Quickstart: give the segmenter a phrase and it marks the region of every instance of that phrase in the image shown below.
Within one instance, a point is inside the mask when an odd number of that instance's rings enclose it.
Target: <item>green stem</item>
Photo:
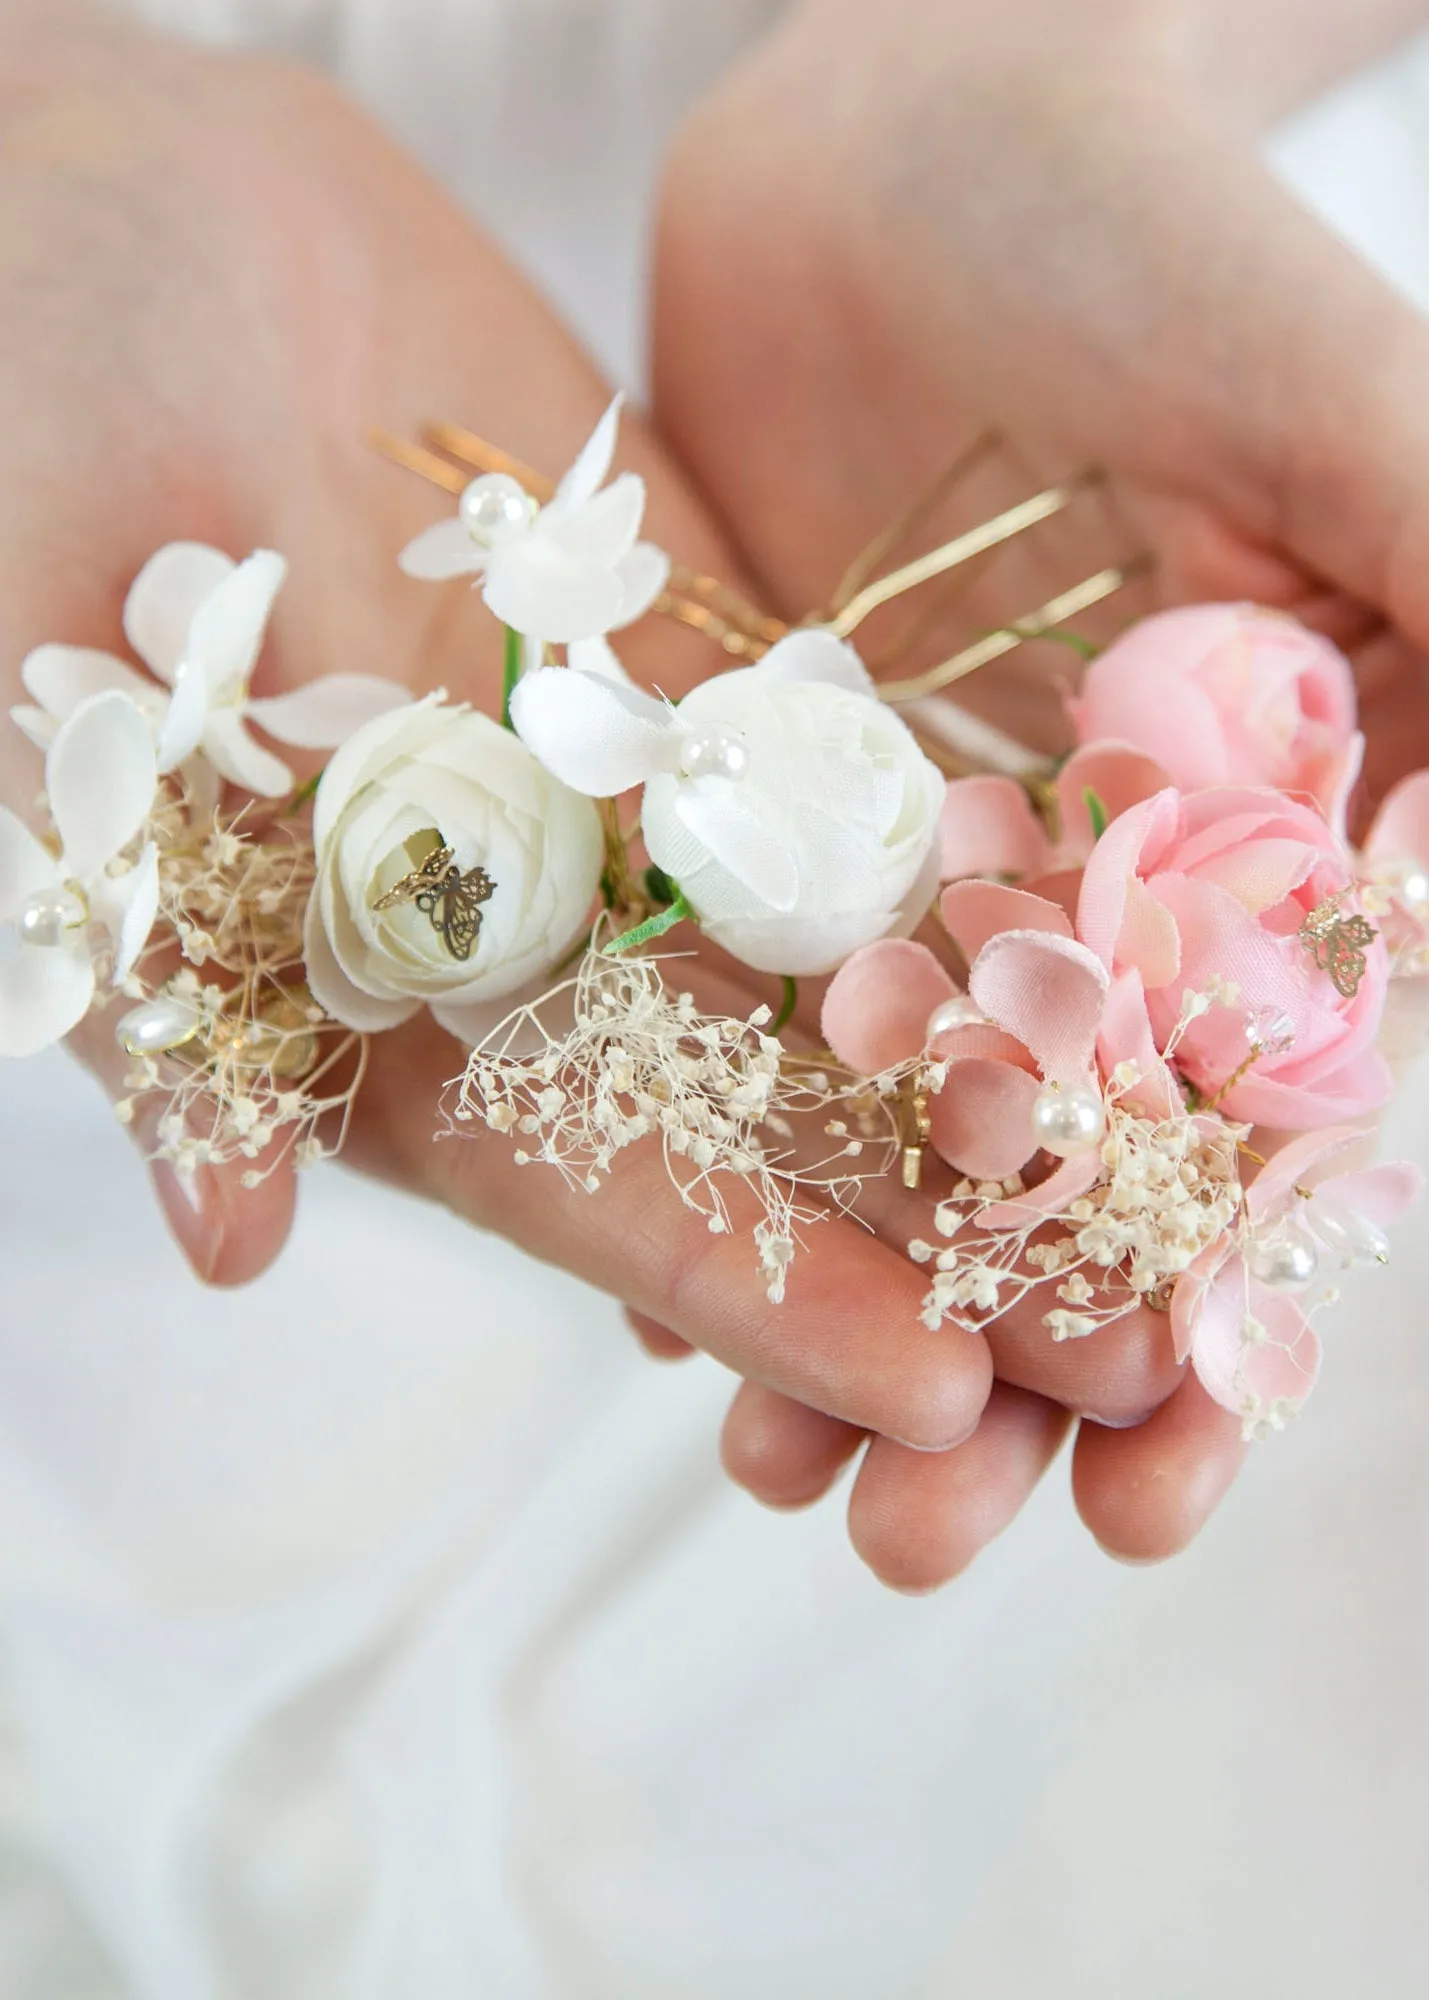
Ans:
[[[521,673],[523,648],[522,635],[509,626],[504,626],[503,677],[501,719],[506,728],[513,728],[511,716],[511,700]]]
[[[682,892],[677,894],[675,900],[669,907],[612,940],[605,948],[605,955],[619,955],[659,937],[693,914],[691,907]]]
[[[783,1000],[769,1030],[770,1034],[777,1036],[793,1015],[798,999],[798,983],[791,975],[782,975]]]

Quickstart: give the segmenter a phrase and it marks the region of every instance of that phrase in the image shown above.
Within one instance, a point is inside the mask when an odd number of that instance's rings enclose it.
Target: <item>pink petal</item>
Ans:
[[[1009,777],[983,775],[953,781],[947,787],[940,825],[943,880],[1002,875],[1019,876],[1045,871],[1050,865],[1052,846],[1024,788]]]
[[[1366,859],[1379,863],[1413,861],[1429,865],[1429,770],[1420,770],[1400,781],[1389,793],[1376,816],[1364,848]]]
[[[1109,1079],[1119,1064],[1134,1061],[1140,1072],[1140,1081],[1126,1094],[1126,1100],[1147,1115],[1162,1118],[1175,1115],[1182,1107],[1182,1098],[1170,1071],[1157,1051],[1140,972],[1131,970],[1114,977],[1104,1008],[1097,1046],[1098,1061],[1103,1076]]]
[[[1080,1081],[1090,1069],[1108,986],[1107,973],[1091,952],[1075,941],[1041,931],[1005,932],[986,943],[970,971],[969,993],[981,1012],[1026,1046],[1047,1081]]]
[[[1048,1178],[1022,1195],[991,1206],[982,1212],[979,1219],[983,1226],[996,1231],[1024,1227],[1040,1216],[1049,1216],[1064,1212],[1068,1206],[1095,1185],[1102,1171],[1102,1163],[1098,1149],[1092,1148],[1063,1159]]]
[[[823,1001],[821,1024],[824,1039],[839,1061],[858,1074],[871,1077],[917,1056],[926,1047],[929,1015],[958,992],[954,982],[929,949],[913,940],[882,940],[866,945],[851,955],[834,975]]]
[[[1209,1290],[1218,1274],[1233,1252],[1229,1237],[1220,1237],[1203,1250],[1176,1282],[1172,1294],[1170,1319],[1175,1359],[1184,1365],[1194,1347],[1199,1323]]]
[[[1037,1149],[1031,1108],[1041,1086],[1038,1078],[1006,1062],[973,1059],[952,1063],[944,1086],[930,1106],[932,1144],[941,1157],[960,1172],[978,1180],[1002,1180],[1021,1169]]]
[[[1249,1279],[1243,1261],[1237,1256],[1228,1260],[1204,1291],[1195,1318],[1191,1360],[1200,1381],[1216,1402],[1233,1414],[1244,1415],[1254,1403],[1263,1407],[1281,1401],[1298,1410],[1314,1387],[1321,1361],[1320,1344],[1296,1299],[1270,1290]],[[1247,1343],[1244,1330],[1247,1317],[1253,1317],[1265,1329],[1265,1339]]]
[[[1108,825],[1128,810],[1168,788],[1172,782],[1163,765],[1130,744],[1112,740],[1086,743],[1069,757],[1057,777],[1056,786],[1062,825],[1062,845],[1076,855],[1089,853],[1096,839],[1085,794],[1092,791],[1105,810]]]
[[[1147,989],[1165,988],[1178,978],[1182,961],[1181,940],[1176,918],[1165,904],[1135,875],[1126,884],[1122,926],[1115,945],[1114,964],[1140,971]]]
[[[1220,1107],[1228,1116],[1282,1131],[1302,1131],[1323,1125],[1327,1118],[1336,1121],[1362,1118],[1381,1109],[1393,1091],[1393,1075],[1381,1051],[1370,1047],[1326,1075],[1305,1084],[1294,1084],[1259,1075],[1254,1069],[1225,1098]]]
[[[953,883],[943,890],[939,907],[948,932],[970,964],[990,938],[1009,930],[1038,930],[1070,938],[1073,934],[1071,922],[1057,905],[1039,896],[993,882],[972,880]]]
[[[1109,969],[1112,965],[1125,918],[1130,886],[1143,859],[1148,853],[1154,860],[1177,828],[1180,806],[1179,794],[1167,790],[1125,812],[1110,827],[1094,849],[1084,872],[1077,916],[1077,935]]]

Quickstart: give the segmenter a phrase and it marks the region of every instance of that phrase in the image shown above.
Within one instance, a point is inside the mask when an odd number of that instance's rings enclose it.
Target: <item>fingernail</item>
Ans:
[[[218,1264],[222,1243],[222,1225],[216,1206],[212,1176],[202,1167],[191,1174],[180,1173],[168,1161],[151,1161],[149,1167],[151,1181],[168,1226],[196,1276],[204,1283],[211,1282]]]
[[[1139,1557],[1122,1553],[1099,1541],[1097,1545],[1104,1555],[1124,1567],[1141,1568],[1159,1567],[1167,1559],[1159,1556],[1151,1556]]]
[[[1106,1414],[1084,1408],[1078,1412],[1082,1418],[1110,1430],[1127,1430],[1138,1427],[1149,1419],[1161,1405],[1149,1406],[1131,1414],[1118,1413]]]

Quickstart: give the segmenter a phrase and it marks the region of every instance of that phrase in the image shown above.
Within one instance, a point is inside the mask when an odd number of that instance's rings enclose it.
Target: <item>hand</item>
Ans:
[[[133,33],[104,14],[46,3],[7,7],[0,90],[6,172],[0,183],[0,303],[8,333],[0,365],[0,423],[8,448],[0,503],[0,642],[13,696],[23,653],[47,638],[117,648],[123,590],[149,553],[173,537],[207,539],[235,553],[275,545],[292,560],[262,672],[277,686],[340,668],[383,672],[495,706],[500,633],[462,587],[440,591],[401,576],[395,552],[449,503],[363,446],[370,421],[409,435],[429,415],[459,416],[541,468],[564,466],[603,408],[608,392],[544,308],[428,180],[317,78],[262,63],[208,57]],[[854,1425],[935,1447],[970,1431],[989,1391],[990,1365],[980,1342],[930,1342],[917,1321],[922,1282],[909,1263],[848,1222],[828,1222],[782,1308],[768,1305],[747,1238],[715,1237],[673,1197],[658,1152],[632,1154],[600,1198],[566,1193],[552,1174],[513,1171],[509,1142],[494,1135],[434,1148],[437,1099],[463,1053],[427,1020],[378,1038],[347,1155],[355,1166],[421,1192],[628,1300],[752,1378]],[[162,1166],[154,1174],[174,1229],[201,1276],[238,1283],[270,1262],[290,1225],[293,1183],[279,1173],[253,1192],[229,1174],[201,1168],[190,1201]],[[731,575],[731,559],[654,443],[629,423],[625,451],[649,481],[651,532],[690,563]],[[630,637],[628,660],[668,684],[710,666],[708,647],[654,621]],[[34,754],[7,727],[0,787],[16,806],[34,795]],[[117,1068],[109,1020],[87,1022],[83,1052],[106,1075]]]
[[[825,0],[805,5],[695,113],[676,149],[665,192],[657,275],[657,414],[663,431],[737,535],[774,608],[795,614],[826,599],[839,568],[974,438],[995,427],[1006,445],[962,497],[966,523],[1094,462],[1108,470],[1106,486],[983,573],[959,607],[964,634],[1001,623],[1107,563],[1146,549],[1157,559],[1153,584],[1117,602],[1118,619],[1158,602],[1245,597],[1296,611],[1351,648],[1359,672],[1372,793],[1429,757],[1426,443],[1423,404],[1429,344],[1421,319],[1274,184],[1224,104],[1248,120],[1256,95],[1218,45],[1214,72],[1190,62],[1192,7],[1016,1],[997,12],[907,0],[877,10]],[[1165,1556],[1190,1539],[1228,1485],[1241,1455],[1237,1424],[1167,1362],[1165,1323],[1140,1314],[1111,1336],[1061,1349],[1011,1317],[989,1337],[1005,1389],[995,1393],[1008,1516],[1037,1478],[1057,1433],[1045,1400],[1121,1422],[1140,1393],[1156,1413],[1135,1429],[1083,1422],[1072,1468],[1078,1504],[1098,1540],[1129,1557]],[[889,1579],[928,1584],[953,1572],[975,1544],[960,1487],[981,1438],[942,1458],[871,1456],[853,1489],[852,1532],[871,1564]],[[749,1388],[735,1400],[725,1451],[735,1476],[775,1503],[813,1499],[859,1444],[856,1436]],[[1066,655],[1032,648],[968,684],[967,703],[1049,749],[1065,739],[1051,682],[1066,675]]]

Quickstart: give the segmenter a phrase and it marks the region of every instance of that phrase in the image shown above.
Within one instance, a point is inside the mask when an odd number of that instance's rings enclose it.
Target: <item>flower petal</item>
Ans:
[[[1074,927],[1062,909],[1038,895],[992,882],[971,880],[954,882],[943,890],[939,905],[946,928],[970,964],[992,936],[1008,930],[1040,930],[1070,938]]]
[[[31,895],[56,883],[60,875],[55,859],[22,821],[6,807],[0,805],[0,924],[10,921]]]
[[[80,881],[96,874],[137,835],[153,806],[157,777],[153,738],[146,718],[128,697],[115,691],[96,695],[80,705],[58,731],[47,755],[46,784],[51,812],[62,843],[64,873]]]
[[[635,685],[619,657],[603,635],[571,642],[567,648],[567,663],[569,669],[590,674],[630,688]]]
[[[824,997],[821,1019],[823,1037],[839,1061],[860,1075],[872,1076],[920,1054],[927,1044],[929,1018],[936,1008],[958,994],[954,981],[928,948],[911,940],[877,940],[854,953],[837,971]]]
[[[487,567],[484,598],[493,614],[515,630],[559,643],[600,635],[614,628],[622,616],[625,590],[613,570],[590,558],[574,555],[547,538],[532,534],[512,546],[494,551]]]
[[[1086,794],[1092,792],[1104,810],[1109,825],[1129,809],[1168,788],[1173,781],[1160,762],[1127,743],[1108,739],[1084,744],[1070,756],[1057,776],[1056,787],[1064,847],[1079,856],[1089,853],[1096,840]]]
[[[669,556],[654,544],[639,540],[630,551],[614,566],[624,592],[624,602],[619,621],[610,629],[619,630],[635,623],[649,610],[668,583],[671,565]]]
[[[32,745],[43,752],[47,751],[58,726],[54,717],[38,706],[20,704],[11,707],[9,712],[11,720]]]
[[[197,607],[189,631],[184,657],[202,664],[211,696],[246,686],[260,653],[275,597],[287,574],[287,561],[274,551],[258,550],[239,563]]]
[[[181,660],[175,674],[173,692],[157,732],[156,745],[157,768],[162,773],[172,772],[193,755],[202,740],[209,716],[209,686],[201,661]]]
[[[677,785],[673,810],[684,827],[717,863],[772,910],[783,913],[793,909],[799,896],[799,875],[796,854],[747,801],[739,781],[711,776]]]
[[[645,506],[646,491],[643,479],[637,473],[627,472],[579,506],[556,513],[548,510],[538,517],[531,539],[545,540],[563,552],[612,569],[634,549]]]
[[[1022,1168],[1038,1148],[1031,1109],[1041,1087],[1038,1079],[1014,1064],[995,1060],[973,1059],[950,1064],[945,1085],[930,1104],[931,1142],[941,1157],[960,1172],[978,1180],[1003,1180]]]
[[[1401,780],[1387,795],[1375,819],[1365,845],[1365,857],[1371,861],[1388,863],[1410,861],[1429,864],[1429,770],[1420,770]]]
[[[512,696],[512,721],[518,735],[546,769],[571,788],[592,797],[614,796],[673,766],[678,756],[679,730],[668,708],[642,690],[569,667],[540,669],[520,680]]]
[[[295,780],[292,768],[259,744],[248,731],[243,712],[231,707],[210,712],[202,743],[202,751],[222,778],[241,787],[256,797],[281,798],[293,789]]]
[[[160,887],[157,846],[151,841],[145,847],[136,866],[125,875],[106,883],[105,909],[96,910],[110,931],[115,949],[113,983],[117,985],[127,978],[147,942],[157,917]]]
[[[93,967],[87,952],[66,947],[45,948],[23,944],[13,937],[0,940],[0,1057],[22,1058],[38,1053],[66,1036],[86,1014],[93,994],[95,982]]]
[[[170,684],[200,604],[236,569],[233,560],[221,551],[200,543],[176,542],[159,549],[142,568],[128,592],[123,614],[124,632],[131,647],[160,679]]]
[[[420,1011],[422,1002],[403,997],[381,998],[367,993],[355,985],[338,963],[322,921],[319,894],[315,891],[309,902],[304,931],[304,959],[308,986],[318,1004],[335,1020],[361,1033],[381,1032],[396,1027]]]
[[[459,517],[449,517],[436,523],[416,536],[400,552],[397,559],[400,569],[408,576],[422,580],[445,580],[458,575],[478,573],[486,568],[489,553],[477,544]]]
[[[1320,1366],[1320,1343],[1295,1299],[1254,1283],[1239,1256],[1225,1262],[1211,1282],[1202,1288],[1191,1331],[1191,1361],[1198,1377],[1215,1402],[1236,1415],[1247,1415],[1278,1403],[1298,1410],[1313,1388]],[[1246,1339],[1247,1320],[1254,1321],[1263,1332],[1254,1342]]]
[[[1102,1165],[1099,1150],[1094,1147],[1065,1158],[1046,1179],[1024,1193],[982,1210],[979,1219],[982,1225],[994,1231],[1024,1228],[1037,1217],[1064,1213],[1069,1205],[1093,1186],[1101,1175]]]
[[[51,643],[34,648],[22,663],[20,679],[35,703],[58,721],[66,719],[80,703],[97,693],[115,690],[128,694],[141,706],[162,699],[162,690],[122,660],[102,650]]]
[[[1044,872],[1051,864],[1052,846],[1024,788],[1010,777],[982,775],[951,781],[947,787],[940,824],[943,880],[971,877],[1022,876]]]
[[[828,683],[858,694],[875,695],[876,686],[854,648],[824,628],[798,628],[777,641],[758,663],[755,672],[763,679],[791,683]]]
[[[619,422],[624,400],[623,393],[616,393],[572,465],[561,478],[546,512],[562,514],[585,503],[594,495],[607,476],[613,458]]]
[[[410,691],[397,683],[378,676],[345,672],[324,677],[279,696],[252,700],[247,705],[247,719],[278,741],[301,749],[334,749],[375,716],[411,702]]]
[[[1091,1065],[1108,988],[1108,975],[1093,953],[1074,940],[1039,931],[1010,931],[991,939],[977,956],[969,977],[969,994],[985,1016],[1025,1045],[1047,1081],[1081,1081]]]

